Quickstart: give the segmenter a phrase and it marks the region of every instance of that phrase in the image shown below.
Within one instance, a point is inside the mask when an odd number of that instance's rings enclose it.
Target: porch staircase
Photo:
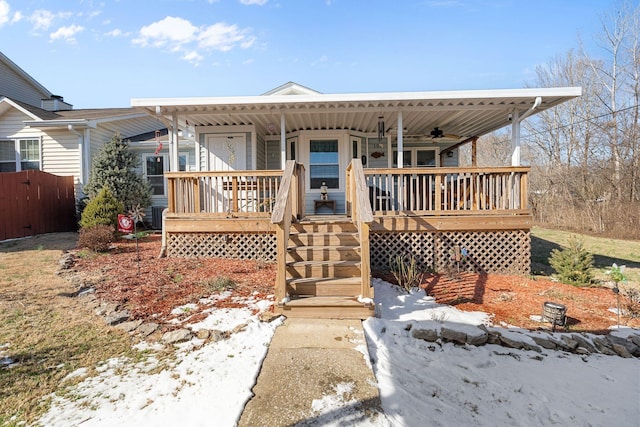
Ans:
[[[312,318],[364,319],[374,315],[374,304],[365,302],[359,302],[358,298],[362,293],[361,267],[362,263],[357,227],[346,217],[315,217],[291,224],[286,259],[286,291],[288,298],[279,304],[279,309],[286,317]]]

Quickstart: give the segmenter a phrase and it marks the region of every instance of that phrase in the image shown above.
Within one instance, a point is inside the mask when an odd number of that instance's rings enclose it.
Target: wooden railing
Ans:
[[[419,215],[494,214],[528,214],[527,186],[529,167],[498,167],[496,168],[444,168],[364,169],[371,205],[376,215],[412,214]]]
[[[369,193],[361,161],[358,159],[353,159],[349,165],[346,172],[347,178],[347,191],[346,198],[352,222],[357,226],[361,254],[361,294],[363,298],[372,298],[370,275],[371,276],[370,264],[369,231],[370,224],[373,222],[373,214],[369,198]]]
[[[166,173],[168,184],[168,214],[200,214],[229,217],[248,216],[262,216],[267,217],[271,215],[282,176],[282,170],[266,170],[262,171],[231,171],[209,172],[172,172]]]
[[[304,191],[304,168],[302,164],[297,164],[292,160],[286,162],[286,165],[280,187],[277,193],[272,215],[271,216],[271,221],[276,227],[276,232],[277,252],[276,259],[277,265],[275,295],[276,304],[280,304],[286,295],[286,267],[287,249],[289,238],[291,223],[294,217],[301,218],[304,213],[305,194]]]

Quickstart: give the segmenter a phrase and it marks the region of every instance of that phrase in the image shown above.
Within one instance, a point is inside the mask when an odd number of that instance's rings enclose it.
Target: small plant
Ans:
[[[117,214],[124,212],[124,205],[116,199],[107,187],[103,187],[97,195],[88,202],[82,214],[80,222],[81,228],[89,228],[97,225],[116,226],[117,222]]]
[[[220,276],[206,280],[203,284],[207,289],[208,291],[213,292],[222,292],[228,290],[232,290],[236,288],[238,284],[234,280],[227,276]]]
[[[620,293],[623,297],[624,301],[624,310],[625,314],[632,318],[640,318],[640,289],[633,287],[627,287]]]
[[[413,288],[419,286],[422,276],[422,272],[414,256],[410,256],[396,255],[395,257],[391,257],[389,263],[390,270],[397,282],[399,286],[408,292]]]
[[[569,240],[568,247],[561,250],[553,249],[549,259],[549,263],[556,273],[557,279],[564,283],[576,286],[584,286],[589,285],[592,281],[593,255],[586,251],[584,247],[583,242],[574,236]]]
[[[96,252],[106,252],[114,240],[114,227],[107,225],[96,225],[86,228],[82,228],[80,231],[78,241],[78,247],[89,249]]]

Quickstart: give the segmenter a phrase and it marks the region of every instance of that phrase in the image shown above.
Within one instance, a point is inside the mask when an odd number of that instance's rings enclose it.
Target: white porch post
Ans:
[[[397,121],[398,125],[397,144],[397,168],[403,168],[403,120],[402,111],[399,111]]]
[[[179,172],[179,162],[178,131],[179,133],[178,124],[178,118],[177,114],[173,114],[172,119],[172,131],[171,135],[170,158],[170,171],[175,172]]]
[[[284,113],[281,113],[280,119],[281,149],[281,168],[284,170],[286,163],[286,126],[285,117]]]
[[[512,155],[511,166],[520,166],[521,162],[521,151],[520,130],[520,126],[521,120],[520,120],[518,111],[517,110],[513,112],[511,120],[512,120],[512,128],[511,132],[512,144]]]

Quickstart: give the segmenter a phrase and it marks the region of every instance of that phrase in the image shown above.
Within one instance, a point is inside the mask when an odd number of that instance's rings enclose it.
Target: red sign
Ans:
[[[122,214],[118,214],[118,231],[122,232],[123,233],[133,233],[134,229],[134,224],[132,218],[126,215]]]

